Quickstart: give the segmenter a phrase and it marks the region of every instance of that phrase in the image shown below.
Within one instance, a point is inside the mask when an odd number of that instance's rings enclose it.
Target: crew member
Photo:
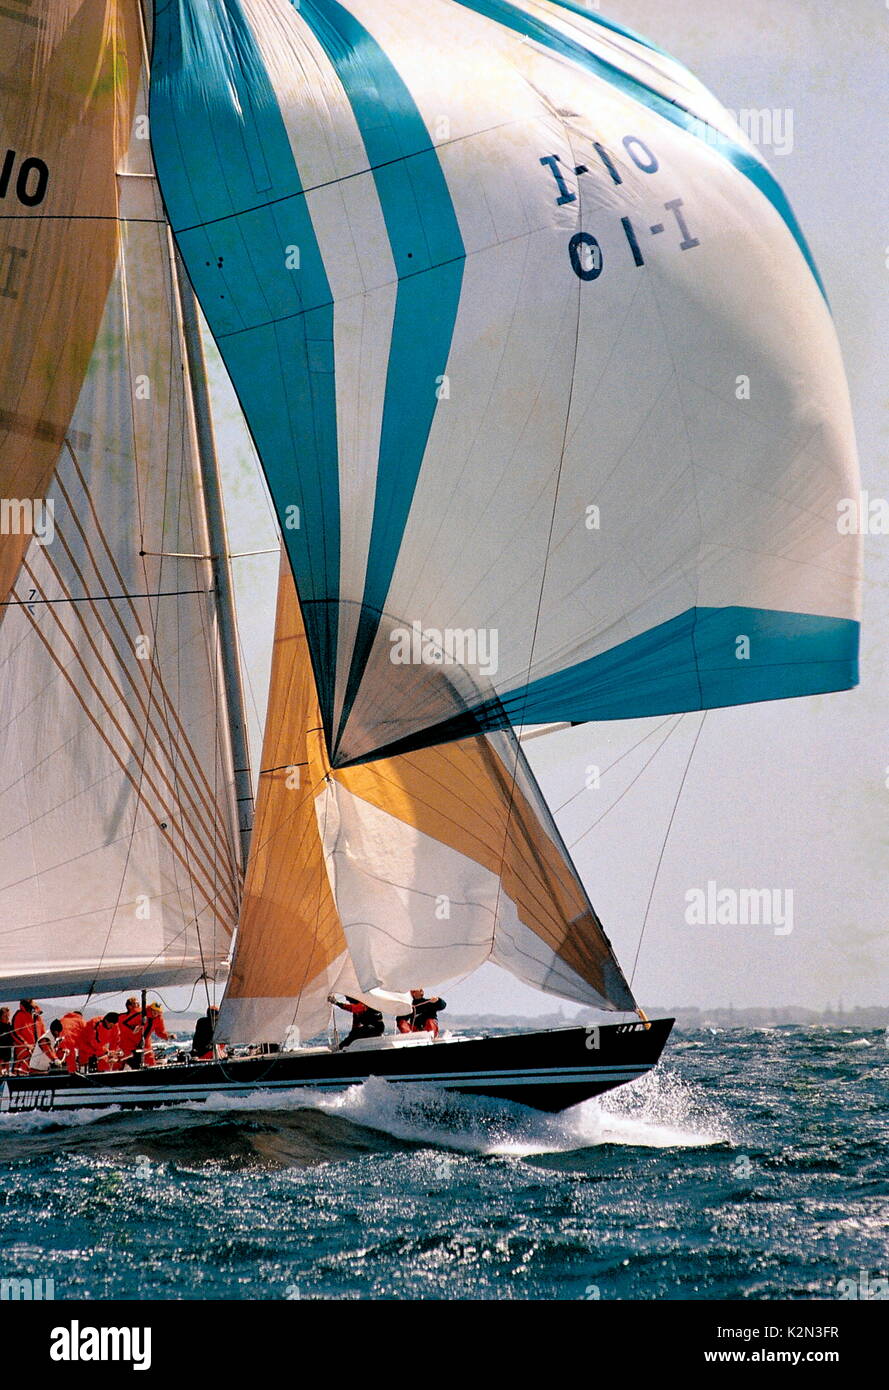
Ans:
[[[10,1015],[10,1009],[3,1006],[0,1010],[0,1075],[8,1075],[12,1066],[14,1045],[13,1030]]]
[[[214,1056],[213,1038],[218,1021],[219,1009],[215,1006],[208,1006],[206,1014],[198,1018],[194,1032],[191,1050],[193,1056],[198,1060],[212,1060]]]
[[[332,995],[328,995],[328,1002],[352,1015],[351,1031],[339,1046],[339,1050],[344,1049],[360,1038],[371,1038],[381,1036],[385,1031],[382,1013],[368,1006],[360,1000],[346,995],[346,1002],[341,1003]]]
[[[438,1037],[439,1029],[436,1015],[447,1007],[446,1001],[436,995],[426,999],[423,989],[413,989],[410,991],[412,1002],[412,1009],[410,1014],[398,1016],[396,1020],[398,1031],[402,1033],[427,1031]]]
[[[118,1027],[122,1069],[137,1068],[143,1063],[143,1039],[148,1023],[147,1011],[144,1016],[141,1007],[135,996],[131,996],[126,1001],[124,1014],[120,1017]]]
[[[74,1010],[51,1022],[50,1029],[57,1059],[62,1062],[71,1074],[77,1070],[81,1038],[85,1025],[85,1021],[82,1012]]]
[[[42,1011],[32,999],[22,999],[12,1021],[15,1074],[26,1074],[30,1069],[30,1059],[36,1045],[51,1061],[57,1059],[45,1028]]]
[[[148,1019],[144,1039],[144,1066],[156,1066],[156,1060],[152,1044],[152,1039],[169,1040],[170,1036],[166,1028],[161,1006],[159,1002],[154,1001],[148,1005],[147,1012]]]
[[[101,1072],[120,1069],[120,1038],[118,1025],[120,1016],[117,1012],[110,1012],[103,1016],[97,1016],[86,1020],[78,1044],[78,1054],[81,1064]]]

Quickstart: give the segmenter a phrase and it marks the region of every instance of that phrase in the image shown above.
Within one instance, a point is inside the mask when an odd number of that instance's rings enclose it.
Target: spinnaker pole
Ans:
[[[221,657],[231,744],[242,870],[246,869],[253,823],[254,797],[249,755],[246,713],[232,578],[220,473],[196,300],[178,252],[174,250],[181,318],[197,437],[200,470],[202,480],[219,619]]]

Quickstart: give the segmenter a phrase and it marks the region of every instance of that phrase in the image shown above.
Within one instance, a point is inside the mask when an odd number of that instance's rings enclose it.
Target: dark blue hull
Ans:
[[[3,1079],[1,1108],[6,1111],[50,1111],[106,1107],[145,1108],[263,1092],[275,1093],[302,1087],[317,1091],[340,1090],[374,1077],[397,1083],[507,1099],[544,1111],[559,1111],[642,1076],[657,1063],[673,1025],[672,1018],[643,1023],[637,1022],[490,1037],[393,1040],[360,1044],[339,1052],[317,1049],[232,1060],[159,1066],[142,1070],[81,1075],[58,1072]]]

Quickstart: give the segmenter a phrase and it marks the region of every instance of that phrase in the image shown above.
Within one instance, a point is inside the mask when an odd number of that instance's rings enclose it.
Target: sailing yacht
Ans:
[[[216,1043],[277,1050],[117,1072],[23,1074],[2,1079],[3,1109],[152,1106],[229,1094],[341,1088],[371,1077],[561,1109],[641,1076],[658,1062],[673,1023],[642,1012],[522,750],[522,731],[712,708],[848,689],[857,682],[860,541],[837,530],[837,501],[858,494],[854,435],[842,363],[817,265],[779,183],[720,103],[680,64],[642,38],[567,0],[125,0],[8,0],[0,12],[0,269],[2,533],[0,537],[0,994],[55,998],[187,984],[222,998]],[[236,600],[202,330],[211,335],[238,398],[279,524],[282,557],[276,595],[274,648],[259,768],[250,769],[239,636],[256,615]],[[394,1035],[334,1051],[321,1041],[334,991],[398,1015],[408,990],[461,978],[490,960],[535,988],[598,1011],[600,1024],[494,1037]]]

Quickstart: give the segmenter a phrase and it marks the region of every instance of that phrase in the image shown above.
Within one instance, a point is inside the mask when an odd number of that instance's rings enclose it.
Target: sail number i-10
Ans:
[[[7,149],[0,165],[0,198],[6,198],[10,191],[24,207],[33,207],[39,205],[45,197],[49,179],[49,168],[41,158],[30,156],[20,160],[16,169],[18,157],[16,150]]]
[[[589,281],[597,279],[604,269],[604,259],[599,241],[591,232],[578,231],[570,238],[568,249],[571,267],[580,280]],[[637,169],[646,174],[655,174],[661,165],[655,154],[638,136],[626,136],[621,143]],[[577,201],[578,195],[567,184],[559,155],[540,156],[540,164],[550,170],[558,190],[557,205],[562,206]],[[684,251],[700,245],[700,240],[692,235],[683,212],[683,198],[677,197],[663,203],[664,211],[672,215],[681,238],[678,248]],[[636,229],[628,216],[623,216],[620,220],[634,264],[640,267],[646,264]],[[623,183],[623,177],[610,155],[600,143],[593,141],[593,147],[615,186]],[[653,237],[667,230],[663,221],[651,223],[647,230]],[[581,164],[574,167],[575,176],[580,177],[591,172],[588,166]]]

